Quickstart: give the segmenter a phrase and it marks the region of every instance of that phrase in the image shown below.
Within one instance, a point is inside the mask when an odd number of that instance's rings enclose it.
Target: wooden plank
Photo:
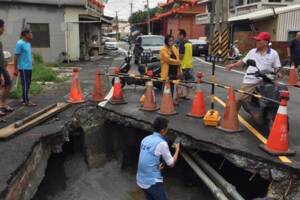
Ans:
[[[8,126],[1,129],[0,130],[0,139],[7,139],[10,137],[14,136],[32,128],[37,125],[43,122],[68,108],[72,104],[64,102],[60,102],[56,104],[56,106],[51,105],[36,113],[34,113],[28,117],[26,118],[31,119],[30,121],[26,121],[20,126],[15,127],[15,123],[8,125]],[[41,115],[37,115],[38,112]],[[51,109],[48,108],[51,107]]]

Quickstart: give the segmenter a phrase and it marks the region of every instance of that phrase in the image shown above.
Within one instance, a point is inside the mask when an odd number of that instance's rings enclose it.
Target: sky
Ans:
[[[132,1],[133,5],[133,12],[135,12],[139,10],[143,10],[145,5],[147,1],[145,0],[108,0],[108,2],[106,5],[104,12],[105,15],[114,17],[116,15],[116,11],[118,11],[118,13],[119,19],[123,19],[127,20],[130,15],[130,4]],[[166,2],[168,0],[149,0],[150,8],[157,6],[157,4],[162,2]]]

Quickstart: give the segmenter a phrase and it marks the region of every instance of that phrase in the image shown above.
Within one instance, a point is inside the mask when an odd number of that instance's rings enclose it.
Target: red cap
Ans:
[[[267,41],[271,41],[271,35],[267,32],[260,32],[257,36],[253,37],[254,40],[259,41],[263,40]]]

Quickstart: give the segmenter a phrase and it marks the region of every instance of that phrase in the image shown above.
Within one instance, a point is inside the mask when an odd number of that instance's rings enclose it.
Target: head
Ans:
[[[157,117],[154,121],[153,125],[154,131],[159,133],[164,136],[168,133],[168,128],[169,120],[165,118],[159,117]]]
[[[185,30],[183,29],[179,29],[178,34],[178,39],[182,41],[186,39],[187,34]]]
[[[0,19],[0,36],[4,33],[5,29],[5,24],[4,20]]]
[[[26,41],[30,41],[32,38],[32,34],[31,30],[27,29],[24,29],[21,33],[22,38],[26,40]]]
[[[169,35],[165,36],[165,42],[164,40],[165,45],[169,46],[170,47],[174,45],[174,37],[172,35]]]
[[[296,35],[296,39],[299,40],[300,40],[300,32],[297,32]]]
[[[267,32],[262,32],[260,33],[256,36],[253,38],[256,42],[256,47],[259,49],[267,48],[268,47],[271,40],[271,35]]]

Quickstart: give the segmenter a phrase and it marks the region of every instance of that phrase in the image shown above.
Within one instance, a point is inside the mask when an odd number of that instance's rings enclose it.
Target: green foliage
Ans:
[[[129,18],[129,22],[132,24],[144,22],[146,19],[147,21],[147,10],[144,11],[140,10],[132,14]],[[154,17],[157,14],[162,12],[161,8],[157,7],[149,9],[150,14],[150,18]]]
[[[32,82],[31,84],[30,91],[30,95],[34,95],[38,94],[43,90],[43,86],[39,84],[36,82]],[[11,91],[10,96],[12,98],[21,98],[22,94],[21,83],[19,80],[17,87],[18,88],[15,88]]]

